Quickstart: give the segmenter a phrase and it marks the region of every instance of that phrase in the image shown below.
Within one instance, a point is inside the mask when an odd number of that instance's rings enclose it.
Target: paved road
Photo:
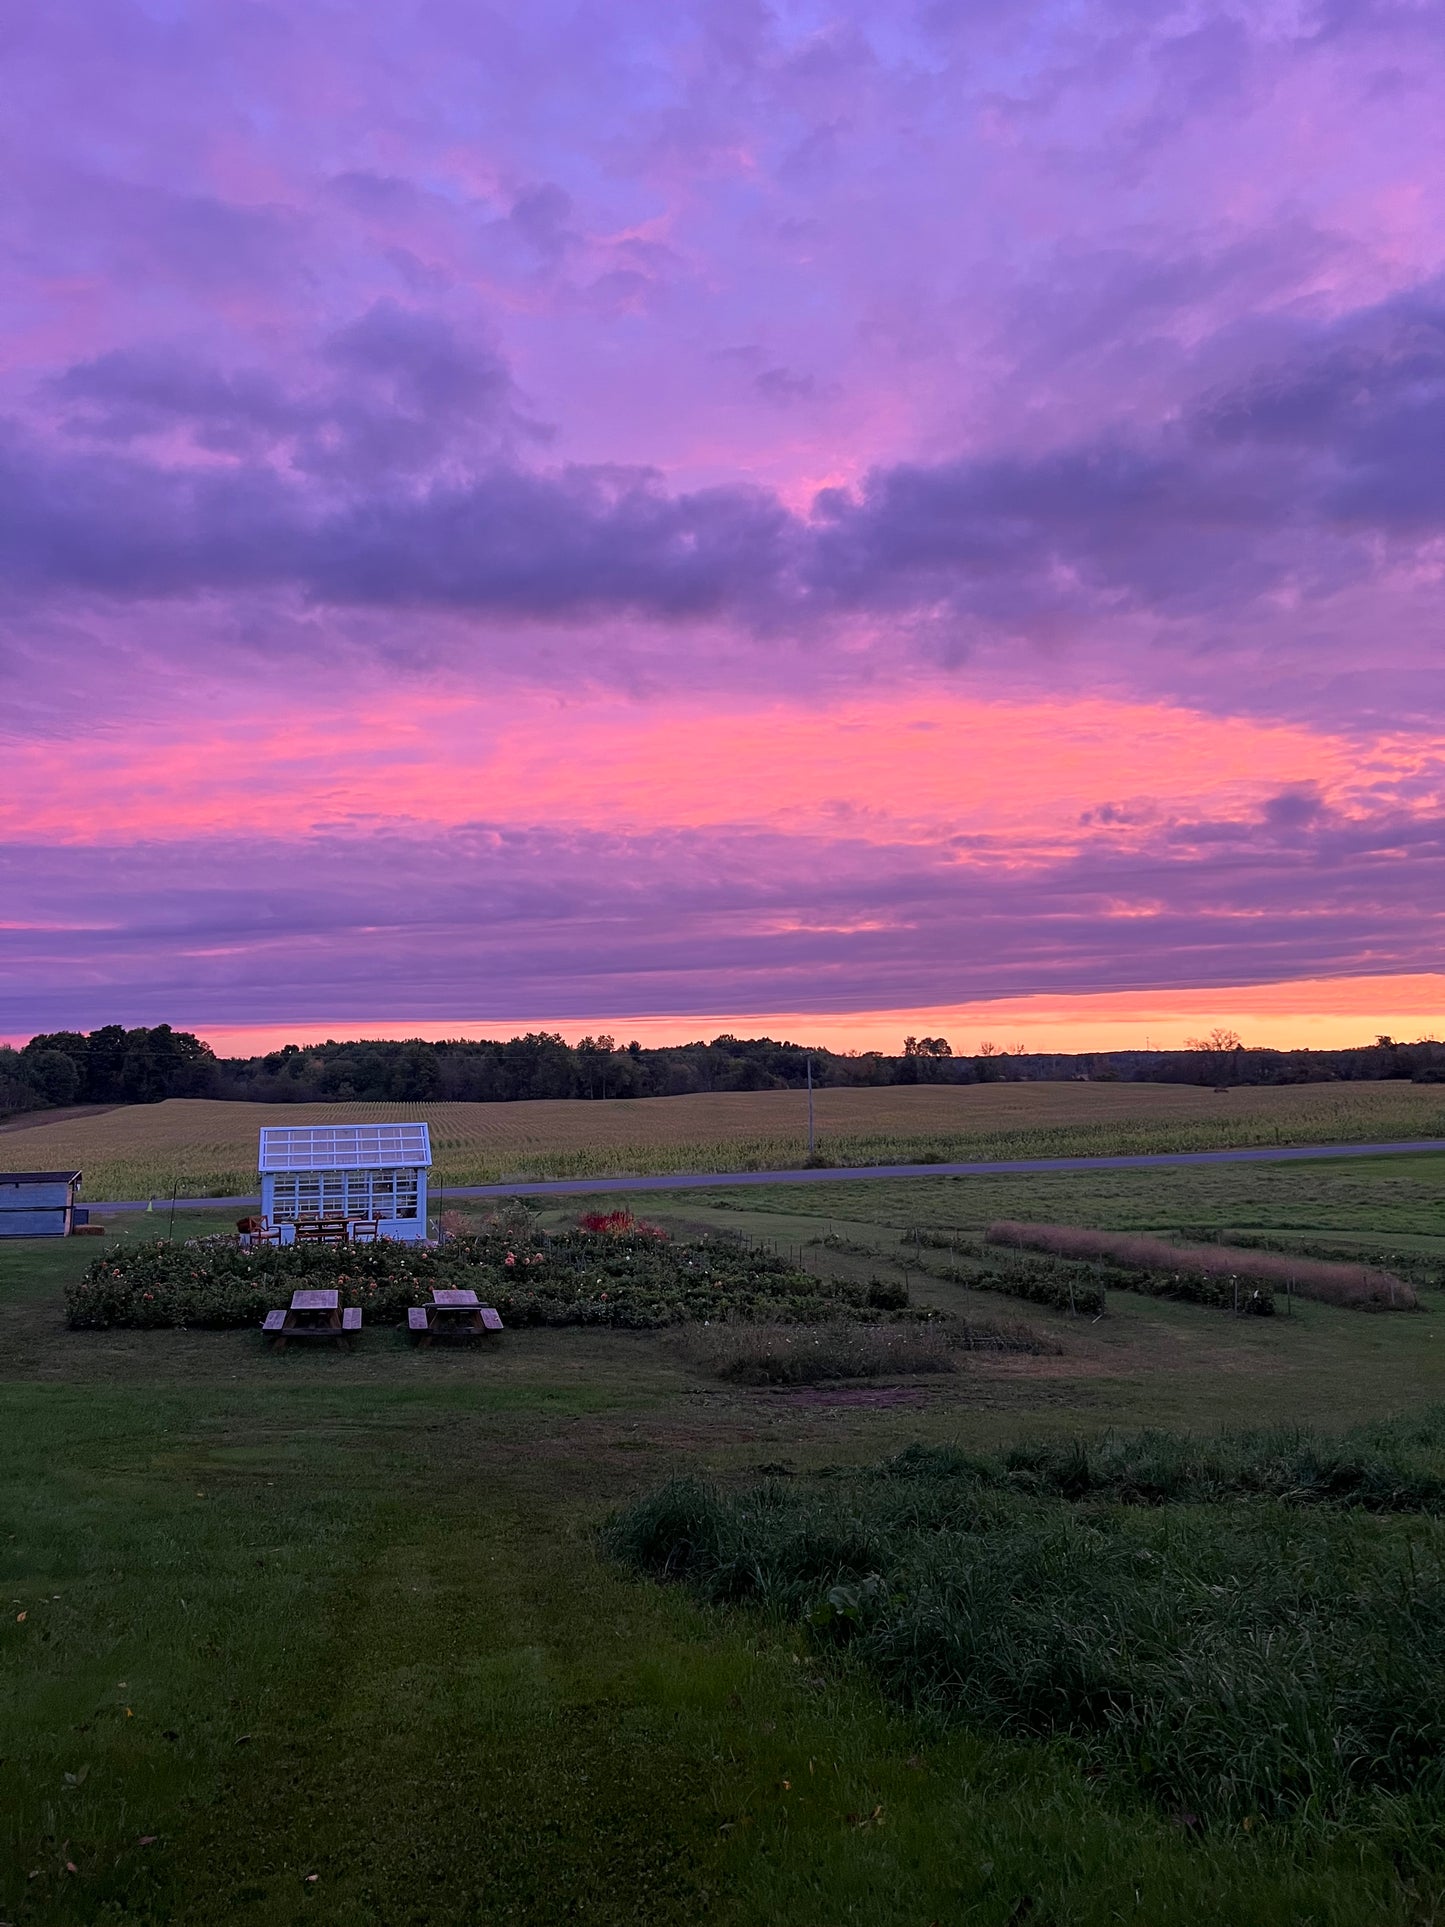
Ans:
[[[1161,1168],[1380,1156],[1445,1151],[1445,1138],[1386,1143],[1288,1147],[1255,1147],[1186,1153],[882,1166],[806,1168],[798,1170],[599,1178],[509,1183],[466,1187],[444,1187],[442,1201],[521,1196],[536,1197],[699,1190],[728,1187],[812,1184],[875,1179],[989,1176]],[[259,1196],[177,1199],[177,1206],[244,1210],[259,1208]],[[89,1203],[92,1211],[146,1210],[146,1201]],[[170,1209],[170,1199],[157,1200],[155,1210]]]

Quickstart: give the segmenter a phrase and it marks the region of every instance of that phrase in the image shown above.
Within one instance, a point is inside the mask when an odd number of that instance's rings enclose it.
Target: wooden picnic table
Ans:
[[[302,1217],[295,1221],[293,1235],[295,1244],[306,1246],[327,1246],[376,1242],[379,1237],[379,1225],[376,1219],[349,1219],[341,1217],[316,1218]]]
[[[271,1337],[274,1349],[283,1351],[289,1338],[319,1338],[338,1339],[350,1349],[353,1335],[360,1330],[362,1317],[360,1308],[341,1308],[339,1300],[339,1290],[333,1288],[298,1290],[293,1292],[289,1310],[272,1310],[263,1321],[263,1332]]]
[[[408,1310],[408,1328],[421,1344],[430,1344],[435,1337],[480,1337],[503,1329],[502,1319],[493,1307],[480,1305],[475,1289],[432,1289],[432,1306],[413,1307]]]

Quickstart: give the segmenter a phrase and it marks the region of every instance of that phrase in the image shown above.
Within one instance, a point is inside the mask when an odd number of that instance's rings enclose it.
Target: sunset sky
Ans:
[[[1445,662],[1445,26],[1438,0],[1140,7],[1136,0],[534,4],[55,0],[7,23],[0,329],[0,1034],[169,1020],[230,1049],[306,1037],[609,1029],[652,1041],[761,1028],[835,1046],[896,1048],[905,1029],[1040,1048],[1168,1045],[1221,1021],[1257,1043],[1338,1043],[1445,1031]]]

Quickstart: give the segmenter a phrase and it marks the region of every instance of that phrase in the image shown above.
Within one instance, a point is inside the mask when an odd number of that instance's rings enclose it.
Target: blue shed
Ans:
[[[78,1171],[51,1171],[47,1172],[0,1173],[0,1237],[67,1236],[77,1220],[75,1197],[83,1175]]]

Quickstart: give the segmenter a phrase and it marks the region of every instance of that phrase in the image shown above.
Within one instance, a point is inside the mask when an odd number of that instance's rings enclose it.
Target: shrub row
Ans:
[[[1236,1293],[1233,1275],[1219,1277],[1178,1268],[1139,1269],[1100,1258],[1075,1257],[1039,1244],[1037,1258],[1026,1257],[1020,1248],[1020,1278],[1046,1278],[1067,1307],[1069,1285],[1073,1286],[1075,1307],[1084,1310],[1083,1295],[1096,1296],[1101,1310],[1106,1289],[1123,1290],[1247,1314],[1269,1316],[1277,1309],[1269,1287],[1245,1282]],[[903,1243],[959,1251],[958,1237],[910,1230],[904,1234]],[[975,1244],[966,1262],[986,1269],[997,1262],[998,1250],[1018,1245],[1010,1238],[981,1248]],[[1058,1302],[1054,1297],[1038,1302]]]
[[[916,1256],[909,1261],[912,1267],[927,1276],[969,1288],[1002,1294],[1049,1309],[1094,1317],[1105,1312],[1104,1289],[1076,1267],[1020,1259],[1012,1260],[1001,1252],[958,1257],[948,1264],[931,1264]]]
[[[916,1453],[873,1472],[842,1469],[825,1483],[761,1486],[730,1495],[694,1481],[677,1482],[615,1517],[607,1532],[611,1550],[641,1572],[685,1582],[707,1602],[756,1605],[800,1627],[819,1647],[849,1647],[896,1698],[1025,1739],[1068,1736],[1086,1769],[1109,1772],[1136,1794],[1205,1819],[1296,1821],[1325,1830],[1346,1819],[1362,1830],[1441,1842],[1445,1765],[1445,1569],[1436,1521],[1399,1519],[1388,1530],[1336,1507],[1360,1504],[1380,1474],[1379,1453],[1302,1436],[1201,1448],[1155,1438],[1089,1464],[1088,1505],[1061,1504],[1056,1488],[1073,1486],[1069,1456],[1052,1445],[1020,1448],[1006,1460],[971,1462],[949,1453]],[[1148,1485],[1165,1467],[1168,1487],[1196,1501],[1204,1488],[1234,1502],[1187,1510],[1100,1503],[1132,1479]],[[1303,1490],[1282,1481],[1320,1475],[1316,1506],[1302,1512]],[[1237,1497],[1244,1490],[1278,1491],[1291,1505]]]
[[[650,1234],[632,1236],[580,1230],[512,1245],[493,1233],[454,1238],[436,1249],[383,1242],[372,1246],[241,1251],[234,1243],[176,1244],[164,1241],[105,1250],[65,1292],[71,1326],[251,1326],[298,1288],[335,1287],[344,1305],[361,1306],[370,1319],[400,1322],[409,1306],[428,1303],[433,1287],[473,1287],[511,1326],[592,1324],[641,1329],[695,1321],[732,1319],[787,1324],[849,1319],[868,1322],[907,1312],[902,1285],[870,1287],[814,1277],[771,1255],[726,1242],[672,1243]]]

